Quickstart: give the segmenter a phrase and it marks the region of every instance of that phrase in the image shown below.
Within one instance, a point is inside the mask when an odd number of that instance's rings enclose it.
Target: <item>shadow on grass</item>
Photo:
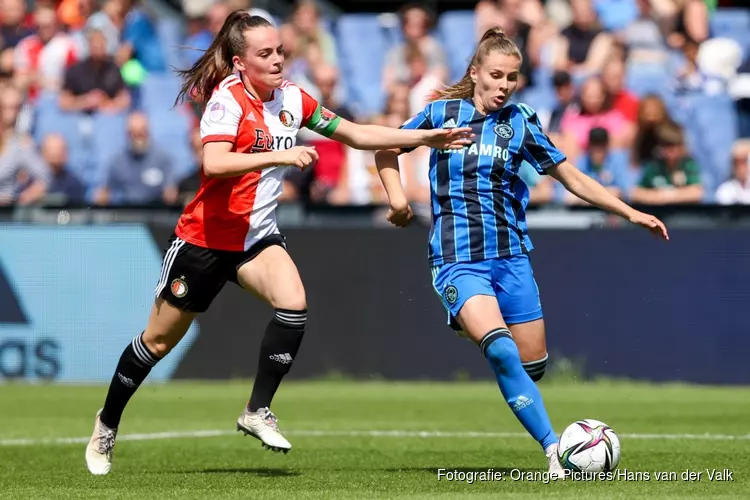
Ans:
[[[545,472],[545,469],[523,468],[509,468],[487,467],[482,468],[476,467],[457,467],[410,467],[392,468],[384,469],[385,472],[419,472],[437,476],[439,472],[444,478],[446,474],[465,473],[474,473],[478,474],[483,472],[491,475],[496,474],[504,474],[506,477],[512,474],[518,476],[529,473],[538,473]]]
[[[210,468],[185,471],[180,471],[180,473],[197,474],[246,474],[261,477],[288,477],[302,475],[299,471],[283,468],[229,468]]]

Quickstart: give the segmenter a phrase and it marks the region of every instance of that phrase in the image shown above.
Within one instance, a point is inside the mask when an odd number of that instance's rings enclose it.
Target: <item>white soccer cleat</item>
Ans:
[[[103,424],[100,419],[101,409],[96,414],[94,429],[92,436],[87,446],[85,456],[88,469],[93,475],[105,475],[109,473],[111,469],[113,453],[117,429],[110,429]]]
[[[277,452],[281,451],[286,453],[291,449],[291,445],[279,431],[277,423],[277,417],[267,408],[260,408],[255,412],[251,412],[245,409],[237,421],[237,430],[242,432],[246,435],[250,435],[258,439],[263,443],[263,447]]]
[[[555,444],[548,447],[545,451],[548,461],[549,465],[549,469],[550,479],[557,480],[565,480],[565,471],[560,462],[558,455],[558,446],[559,445]]]

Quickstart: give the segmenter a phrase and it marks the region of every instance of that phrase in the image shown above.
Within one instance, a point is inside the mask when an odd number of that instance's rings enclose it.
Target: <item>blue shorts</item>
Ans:
[[[496,297],[502,314],[507,324],[523,323],[539,319],[543,317],[538,287],[536,283],[528,254],[479,261],[451,263],[432,268],[433,285],[448,313],[448,324],[456,331],[462,330],[455,319],[466,301],[471,297],[477,295],[487,295]]]

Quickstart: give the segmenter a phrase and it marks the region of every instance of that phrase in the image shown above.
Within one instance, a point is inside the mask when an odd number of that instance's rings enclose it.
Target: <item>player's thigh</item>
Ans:
[[[196,315],[207,310],[226,282],[226,275],[223,271],[222,262],[216,253],[209,249],[192,245],[174,235],[170,240],[163,260],[160,277],[155,290],[155,300],[143,338],[146,344],[154,354],[162,356],[169,352],[183,337]]]
[[[271,245],[263,249],[258,255],[241,265],[237,270],[237,282],[245,289],[254,293],[264,299],[273,307],[278,309],[303,310],[307,308],[305,291],[297,267],[284,247],[279,245]]]
[[[523,361],[533,361],[542,358],[546,352],[546,345],[544,321],[538,286],[535,280],[528,255],[519,255],[511,257],[493,260],[493,266],[494,284],[497,296],[497,301],[517,345]]]
[[[507,327],[495,297],[488,295],[474,295],[467,300],[458,314],[456,318],[465,335],[477,344],[480,344],[485,335],[494,330]]]
[[[197,314],[197,313],[182,310],[168,303],[165,299],[157,297],[154,302],[145,331],[143,335],[143,341],[152,353],[161,358],[170,352],[179,342],[184,336]]]
[[[505,324],[499,309],[492,284],[491,265],[487,262],[453,263],[433,268],[433,286],[448,314],[448,324],[456,330],[461,330],[463,334],[478,342],[484,334],[493,329],[503,327]]]

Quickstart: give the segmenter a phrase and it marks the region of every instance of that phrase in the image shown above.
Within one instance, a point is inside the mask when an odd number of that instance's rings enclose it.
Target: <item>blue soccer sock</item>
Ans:
[[[523,368],[518,350],[509,330],[505,328],[500,328],[487,333],[480,344],[482,351],[496,375],[498,385],[506,401],[518,419],[533,438],[539,442],[545,451],[549,446],[558,442],[558,438],[554,432],[542,400],[541,394],[536,385]]]

